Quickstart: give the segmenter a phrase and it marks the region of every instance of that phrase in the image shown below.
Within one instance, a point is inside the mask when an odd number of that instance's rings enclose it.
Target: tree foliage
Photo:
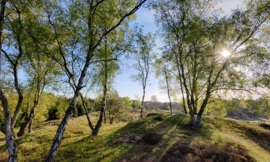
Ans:
[[[199,125],[203,113],[210,99],[215,92],[223,89],[240,90],[245,90],[244,86],[246,74],[236,69],[240,65],[239,61],[252,58],[247,56],[255,54],[247,49],[255,47],[260,40],[256,39],[256,35],[260,32],[260,28],[269,18],[269,11],[266,9],[269,4],[268,2],[262,2],[261,5],[252,6],[248,4],[245,10],[236,9],[230,16],[221,17],[217,15],[213,8],[215,1],[199,1],[195,0],[185,1],[171,1],[161,0],[154,7],[156,11],[156,20],[162,29],[161,36],[166,38],[165,41],[166,45],[163,50],[166,58],[175,66],[178,71],[178,78],[180,83],[183,88],[182,92],[185,97],[189,113],[191,117],[193,125]],[[230,54],[229,56],[222,56],[224,51]],[[197,115],[197,120],[195,124],[194,115]],[[202,101],[200,105],[198,101]]]

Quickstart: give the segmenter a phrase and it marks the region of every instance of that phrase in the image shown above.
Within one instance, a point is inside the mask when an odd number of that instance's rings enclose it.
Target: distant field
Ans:
[[[70,120],[66,130],[59,150],[55,160],[60,162],[67,161],[87,161],[94,162],[101,161],[105,162],[116,161],[131,161],[135,162],[148,161],[185,161],[185,159],[191,158],[199,158],[206,157],[202,155],[216,155],[229,156],[232,158],[251,158],[250,162],[254,157],[254,161],[265,162],[270,162],[270,128],[261,126],[256,122],[249,122],[230,119],[226,118],[208,117],[203,117],[203,128],[199,129],[191,129],[188,124],[190,117],[186,115],[177,114],[179,115],[158,114],[131,122],[118,122],[111,125],[107,124],[103,124],[100,133],[97,137],[89,136],[91,132],[85,116],[71,119]],[[58,121],[52,121],[45,124],[38,124],[31,135],[29,134],[16,140],[19,151],[19,161],[44,161],[48,152],[57,128]],[[150,133],[155,133],[160,135],[160,141],[156,144],[152,145],[145,142],[142,137]],[[0,145],[1,157],[4,161],[7,155],[4,134],[0,134]],[[91,116],[92,120],[97,121],[97,116]],[[244,155],[238,157],[233,152]],[[212,159],[217,157],[208,157]]]

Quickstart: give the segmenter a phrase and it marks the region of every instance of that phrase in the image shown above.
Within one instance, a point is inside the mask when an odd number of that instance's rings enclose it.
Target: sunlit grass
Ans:
[[[177,142],[182,141],[189,143],[194,142],[209,144],[218,143],[222,145],[231,142],[238,144],[246,148],[249,152],[249,154],[259,161],[265,161],[270,158],[269,151],[269,140],[258,142],[264,138],[270,137],[270,131],[261,127],[256,123],[239,121],[230,119],[213,117],[203,117],[203,128],[198,130],[190,129],[189,124],[190,117],[187,115],[169,115],[161,114],[163,120],[159,121],[153,116],[138,120],[130,123],[124,122],[119,122],[112,125],[108,124],[103,124],[98,137],[92,137],[90,128],[88,126],[87,121],[85,116],[75,118],[70,120],[65,132],[62,142],[57,154],[55,161],[108,161],[113,161],[117,159],[139,159],[144,156],[148,158],[161,159],[164,154]],[[46,126],[34,129],[33,133],[17,139],[16,142],[19,152],[19,161],[44,161],[56,132],[58,126]],[[125,136],[138,136],[142,137],[146,132],[154,132],[162,135],[162,139],[160,143],[155,145],[150,145],[142,143],[137,144],[125,143],[114,143],[120,140]],[[2,155],[6,156],[6,149],[3,133],[0,137]],[[92,116],[93,123],[97,122],[95,116]]]

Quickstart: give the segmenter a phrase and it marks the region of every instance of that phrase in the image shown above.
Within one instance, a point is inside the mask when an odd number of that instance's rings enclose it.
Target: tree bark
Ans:
[[[164,69],[166,82],[167,92],[169,100],[170,113],[172,114],[172,106],[170,94],[170,91],[168,77],[166,64]]]
[[[16,58],[16,60],[13,64],[13,69],[14,81],[14,85],[18,94],[18,98],[19,96],[17,103],[12,120],[11,121],[11,129],[14,136],[14,138],[16,138],[16,134],[13,129],[16,123],[23,99],[23,95],[19,86],[18,81],[18,68],[19,62],[22,56],[23,56],[23,52],[21,36],[23,28],[21,17],[21,14],[19,10],[16,10],[18,15],[19,23],[20,26],[19,29],[12,29],[18,31],[17,37],[16,39],[18,44],[19,54]],[[10,60],[11,62],[11,59]]]
[[[0,85],[0,100],[1,100],[4,111],[5,119],[5,128],[6,144],[9,154],[9,162],[17,162],[17,150],[11,130],[10,123],[11,125],[11,118],[10,111],[7,99],[2,90],[2,88]]]
[[[26,118],[24,122],[24,124],[23,122],[18,133],[17,134],[18,137],[20,137],[24,135],[26,131],[26,130],[28,126],[29,131],[28,131],[30,134],[32,127],[31,129],[32,121],[34,118],[35,114],[35,110],[38,104],[38,102],[35,102],[35,103],[31,109],[31,112],[30,113]]]
[[[83,106],[85,110],[87,119],[88,120],[88,124],[91,130],[92,130],[93,132],[94,128],[91,122],[89,114],[88,109],[85,102],[82,94],[80,92],[81,101],[82,99]]]
[[[193,115],[195,114],[191,115],[191,126],[194,127],[196,126],[195,115]]]
[[[179,77],[182,77],[183,81],[183,83],[185,90],[187,98],[187,102],[188,106],[190,112],[189,112],[191,116],[194,116],[194,113],[191,103],[189,96],[190,98],[189,94],[190,96],[189,92],[186,82],[186,78],[184,72],[184,67],[182,61],[182,57],[181,59],[182,55],[180,54],[181,55],[179,61],[180,59],[181,74],[183,74]]]
[[[196,102],[194,98],[194,96],[197,90],[197,85],[196,81],[197,73],[197,65],[198,67],[197,62],[197,56],[196,49],[195,49],[194,58],[194,62],[193,73],[192,80],[191,95],[191,103],[193,107],[194,113],[196,116],[197,114],[197,106]],[[193,47],[195,48],[197,47]]]
[[[180,86],[182,95],[183,109],[184,107],[185,114],[187,114],[187,111],[185,103],[186,103],[185,100],[184,95],[183,82],[182,84],[181,71],[179,65],[178,58],[176,54],[175,52],[175,54],[177,67],[179,79]]]
[[[104,116],[104,122],[106,125],[106,109],[105,107]]]
[[[217,80],[217,78],[220,74],[219,72],[216,78],[212,84],[211,81],[211,80],[214,68],[213,70],[213,65],[212,68],[210,71],[210,73],[208,77],[208,83],[206,95],[201,106],[198,114],[197,117],[196,125],[197,127],[201,125],[201,118],[205,109],[206,106],[211,95],[211,91],[212,87],[216,84]],[[225,67],[221,69],[223,69],[226,67],[224,66],[222,67]]]
[[[185,114],[187,114],[186,103],[185,105],[186,101],[185,103],[184,92],[182,82],[181,76],[180,78],[180,84],[182,95],[183,109],[184,107]]]
[[[194,120],[195,122],[194,117],[194,112],[190,99],[190,95],[189,90],[187,86],[185,74],[184,67],[182,60],[182,52],[179,46],[178,50],[179,54],[179,64],[177,65],[180,65],[181,74],[182,75],[178,77],[182,77],[182,79],[186,94],[187,102],[189,110],[189,114],[191,115],[191,124],[193,127],[195,123]]]
[[[58,127],[53,143],[51,146],[49,153],[46,159],[46,162],[53,162],[54,159],[56,155],[58,149],[61,143],[62,138],[69,119],[72,113],[72,110],[74,110],[76,103],[80,94],[80,91],[83,87],[83,82],[87,72],[87,70],[90,64],[90,61],[91,57],[87,57],[86,60],[86,62],[82,71],[80,77],[78,81],[78,85],[76,87],[72,101],[69,106],[65,113],[65,115],[61,123]]]
[[[208,104],[208,101],[211,95],[211,91],[212,89],[216,84],[218,79],[221,74],[221,72],[225,69],[228,64],[228,60],[229,62],[228,58],[223,64],[221,68],[218,72],[216,76],[215,77],[213,82],[211,82],[211,79],[213,75],[214,68],[212,65],[212,67],[209,74],[208,79],[208,83],[206,95],[203,101],[203,103],[200,108],[199,112],[197,116],[196,126],[200,126],[201,124],[201,118],[205,109],[207,104]]]
[[[98,121],[95,127],[94,131],[92,131],[92,135],[95,136],[97,136],[100,128],[102,126],[103,118],[103,116],[106,121],[106,116],[104,116],[106,111],[106,102],[107,92],[107,88],[108,72],[107,61],[105,61],[105,68],[104,66],[105,72],[104,70],[105,74],[104,76],[103,91],[103,104],[101,110],[100,116]],[[105,60],[107,60],[107,51],[105,51]],[[107,44],[107,39],[106,42]]]
[[[14,127],[16,123],[18,117],[19,111],[20,110],[23,99],[23,97],[20,87],[19,89],[18,80],[18,62],[17,60],[16,64],[13,69],[14,75],[14,82],[16,90],[18,94],[19,98],[17,102],[17,103],[14,113],[13,117],[11,121],[11,130],[14,136],[15,139],[16,137],[16,133],[14,131]]]
[[[50,151],[46,159],[46,162],[53,162],[54,158],[56,155],[58,149],[61,143],[62,138],[66,127],[69,119],[71,115],[77,101],[79,95],[79,91],[78,88],[75,92],[73,99],[65,113],[65,115],[60,125],[59,126],[56,134],[52,145],[51,146]]]
[[[95,136],[97,136],[99,132],[100,127],[101,128],[104,115],[104,114],[106,107],[106,91],[105,94],[103,97],[103,103],[99,119],[96,126],[95,127],[94,131],[92,131],[92,135]],[[107,87],[106,90],[107,92]]]
[[[96,125],[94,130],[92,131],[92,135],[95,136],[97,136],[99,132],[99,130],[102,125],[102,123],[104,115],[106,109],[106,105],[107,89],[107,85],[106,83],[108,82],[105,82],[104,86],[103,99],[103,103],[99,119]],[[105,72],[105,80],[107,80],[107,72]]]
[[[5,117],[5,130],[6,144],[9,154],[9,162],[17,162],[17,150],[12,133],[11,126],[10,128],[11,122],[11,118],[10,111],[7,99],[2,90],[1,84],[0,86],[0,99],[2,103],[3,108]],[[0,22],[0,49],[3,49],[2,48],[2,37],[4,25],[4,22],[5,12],[7,0],[2,0],[1,3]],[[0,51],[1,54],[1,50]]]
[[[112,115],[111,120],[111,126],[113,123],[114,115],[113,117]]]
[[[143,86],[143,95],[141,103],[141,118],[143,118],[143,111],[144,105],[145,91],[145,86]]]
[[[28,128],[28,133],[31,133],[32,131],[32,123],[35,116],[35,111],[34,111],[31,116],[30,119],[29,125]]]

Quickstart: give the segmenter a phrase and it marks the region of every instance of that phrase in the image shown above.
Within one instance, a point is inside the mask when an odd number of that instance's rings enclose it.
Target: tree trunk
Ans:
[[[34,112],[31,117],[28,128],[28,133],[31,133],[32,131],[32,123],[35,116],[35,112]]]
[[[113,122],[114,116],[112,116],[111,121],[110,125],[111,124],[112,126]]]
[[[143,111],[144,105],[145,91],[145,86],[143,86],[143,95],[141,103],[141,118],[143,118]]]
[[[197,60],[197,52],[195,48],[194,59],[194,64],[193,71],[192,80],[191,95],[191,101],[193,108],[194,114],[197,115],[197,106],[196,102],[194,98],[194,94],[196,93],[197,89],[197,84],[196,80],[197,74],[197,65],[198,67]]]
[[[140,117],[143,118],[143,106],[141,109]]]
[[[20,137],[24,135],[25,133],[26,128],[28,127],[30,121],[30,117],[26,117],[25,121],[22,123],[19,131],[17,134],[18,137]]]
[[[195,122],[196,124],[195,119],[195,118],[194,114],[192,115],[191,116],[191,125],[192,127],[196,126]]]
[[[61,143],[62,138],[66,127],[69,119],[71,115],[77,101],[79,94],[79,90],[77,87],[77,91],[76,89],[73,99],[65,113],[65,115],[58,128],[52,145],[51,146],[50,151],[46,159],[46,162],[53,162],[54,158]]]
[[[185,90],[187,99],[188,109],[189,107],[189,112],[191,116],[194,116],[194,113],[191,103],[189,96],[190,97],[189,91],[186,83],[186,80],[184,72],[184,69],[181,58],[180,61],[182,75],[183,83]]]
[[[95,127],[94,131],[92,131],[92,135],[95,136],[97,136],[100,128],[102,125],[103,118],[106,110],[106,105],[107,89],[107,80],[108,76],[107,69],[107,64],[105,64],[105,76],[103,94],[103,103],[99,119],[96,126]]]
[[[108,115],[110,123],[111,123],[111,120],[110,111],[108,111],[109,114]]]
[[[12,133],[11,127],[11,118],[10,111],[7,99],[2,90],[1,84],[0,86],[0,100],[1,100],[4,112],[5,120],[5,130],[6,144],[9,154],[9,162],[17,162],[17,150]],[[2,0],[1,3],[0,22],[0,50],[1,48],[2,50],[2,36],[4,25],[4,21],[6,5],[7,1],[6,0]],[[0,55],[1,53],[1,49],[0,51]],[[1,75],[0,78],[2,77]]]
[[[182,77],[183,85],[185,89],[187,101],[188,106],[190,115],[191,115],[192,119],[191,124],[193,124],[196,122],[193,122],[194,116],[194,112],[190,99],[190,95],[189,90],[187,86],[185,74],[184,71],[185,73],[184,66],[182,60],[182,52],[179,46],[178,50],[179,54],[179,64],[177,64],[181,66],[180,67],[181,76],[178,77]]]
[[[196,127],[200,127],[201,125],[201,115],[197,115],[197,117],[195,125]]]
[[[103,104],[100,115],[99,119],[96,126],[95,127],[94,131],[92,131],[92,135],[95,136],[97,136],[100,128],[102,125],[102,123],[103,119],[106,106],[106,92],[105,95],[103,97]],[[106,90],[107,92],[107,87]]]
[[[5,119],[5,128],[6,144],[9,154],[9,162],[17,162],[17,150],[16,146],[14,142],[14,139],[12,134],[10,125],[11,123],[10,108],[9,110],[8,102],[2,90],[2,87],[0,87],[0,100],[1,100],[4,111]],[[3,6],[3,1],[2,4]]]
[[[191,99],[191,103],[193,107],[194,113],[196,116],[197,114],[197,108],[196,101],[194,99],[194,95],[193,97],[194,94],[192,92]]]
[[[93,132],[94,128],[91,122],[89,114],[88,109],[86,105],[83,97],[81,93],[80,92],[81,101],[82,99],[83,106],[85,110],[87,119],[88,120],[88,124],[91,130],[92,130]]]
[[[39,102],[35,102],[35,103],[32,108],[30,113],[29,116],[26,117],[24,123],[23,122],[18,133],[17,134],[18,137],[20,137],[24,135],[28,126],[29,129],[29,133],[31,132],[30,128],[31,130],[32,120],[34,119],[35,113],[35,108],[37,107],[38,103]]]
[[[23,97],[20,87],[19,89],[18,80],[18,75],[17,71],[18,67],[18,63],[17,65],[15,65],[13,69],[14,75],[14,77],[15,87],[18,94],[19,98],[17,102],[17,103],[14,113],[13,117],[11,121],[11,130],[14,136],[15,139],[16,137],[16,133],[14,131],[14,127],[16,123],[18,117],[19,111],[20,110],[23,99]]]
[[[170,109],[170,113],[172,114],[172,107],[170,93],[169,83],[167,71],[167,69],[166,65],[164,69],[166,82],[167,92],[169,100],[170,104],[169,102]]]
[[[104,116],[104,122],[106,125],[106,109],[105,107]]]
[[[103,118],[103,116],[106,121],[106,116],[104,117],[106,109],[106,102],[107,92],[107,88],[108,72],[107,61],[105,61],[105,65],[104,67],[105,71],[103,72],[105,72],[104,76],[103,91],[103,104],[101,110],[100,116],[98,121],[95,127],[94,131],[92,131],[92,135],[95,136],[97,136],[100,128],[102,126]],[[106,47],[105,55],[105,60],[107,60],[107,46],[106,46],[107,44],[107,40],[106,38],[105,49]]]
[[[207,104],[210,97],[210,91],[207,91],[207,93],[205,99],[204,99],[202,104],[200,108],[200,110],[197,116],[196,125],[198,128],[201,124],[201,118],[205,109]]]
[[[213,67],[212,65],[212,70],[211,68],[210,73],[208,77],[208,84],[207,88],[206,95],[201,106],[198,114],[197,117],[196,125],[197,127],[201,125],[201,118],[205,109],[209,99],[211,95],[211,91],[212,87],[216,84],[218,76],[220,75],[221,71],[221,69],[218,73],[218,74],[215,79],[213,83],[211,81],[212,76],[214,68]],[[222,69],[226,68],[225,67],[225,64],[224,62]]]
[[[185,103],[186,103],[185,100],[184,95],[183,82],[182,84],[181,71],[179,65],[178,58],[177,60],[177,55],[175,54],[177,65],[177,67],[179,79],[180,86],[182,95],[183,109],[184,107],[185,114],[187,114],[187,111]]]
[[[172,106],[171,99],[169,99],[170,101],[170,105],[169,103],[170,108],[170,112],[172,115]]]

